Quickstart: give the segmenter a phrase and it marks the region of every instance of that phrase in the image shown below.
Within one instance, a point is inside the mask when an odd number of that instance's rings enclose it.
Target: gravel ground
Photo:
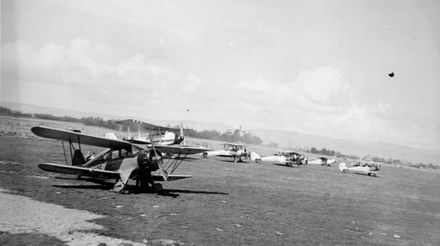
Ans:
[[[123,244],[138,245],[145,245],[131,241],[98,235],[87,231],[94,230],[101,230],[105,227],[88,221],[104,217],[104,216],[80,210],[72,209],[68,209],[58,205],[50,204],[36,201],[26,197],[6,193],[8,191],[0,188],[0,231],[6,231],[13,234],[26,233],[32,233],[49,235],[65,242],[69,245],[98,245],[103,243],[107,245],[119,245]]]

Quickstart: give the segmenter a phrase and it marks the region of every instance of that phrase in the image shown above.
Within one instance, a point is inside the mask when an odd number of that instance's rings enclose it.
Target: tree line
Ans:
[[[8,108],[0,106],[0,115],[3,115],[17,117],[33,118],[51,120],[69,122],[81,123],[85,125],[103,127],[114,130],[120,131],[129,127],[133,130],[137,129],[138,124],[128,120],[123,121],[111,119],[105,120],[100,117],[86,117],[78,118],[67,116],[56,116],[48,114],[44,114],[36,113],[32,114],[28,113],[23,113],[19,111],[14,111]],[[258,145],[262,143],[261,139],[253,134],[238,129],[234,130],[228,130],[225,132],[221,132],[214,130],[209,130],[197,131],[193,129],[185,129],[185,135],[190,137],[222,141],[231,142],[240,142],[248,144],[254,144]],[[141,130],[146,131],[151,130],[151,125],[147,124],[141,124]],[[173,131],[178,131],[179,127],[177,125]]]
[[[225,132],[221,132],[214,130],[210,130],[196,131],[192,129],[189,129],[185,131],[185,135],[196,138],[201,138],[221,141],[230,142],[240,142],[248,144],[254,144],[258,145],[262,144],[263,141],[258,137],[248,132],[242,131],[239,129],[235,129],[234,131],[230,130],[228,130]]]

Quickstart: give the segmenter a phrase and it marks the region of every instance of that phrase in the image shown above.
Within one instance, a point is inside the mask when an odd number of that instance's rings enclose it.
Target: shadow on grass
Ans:
[[[155,194],[163,196],[167,196],[175,198],[181,195],[177,193],[194,194],[201,194],[222,195],[229,195],[228,193],[222,192],[197,190],[177,189],[163,189],[158,192],[154,192],[153,190],[149,189],[141,189],[134,185],[127,185],[125,188],[127,194],[142,194],[147,193]],[[111,190],[114,184],[109,182],[92,180],[86,180],[94,183],[99,182],[100,185],[74,184],[66,184],[52,185],[57,188],[78,189],[104,190]]]
[[[217,161],[229,163],[236,164],[249,164],[256,163],[251,160],[247,159],[245,159],[241,161],[234,162],[234,160],[232,159],[228,160],[224,159],[219,160],[221,159],[216,159]]]
[[[224,192],[206,191],[189,190],[175,189],[165,189],[162,191],[170,192],[181,193],[198,194],[206,194],[223,195],[229,195],[229,194]]]
[[[61,188],[78,189],[88,189],[103,190],[107,190],[111,189],[111,187],[104,185],[79,185],[68,184],[64,185],[53,185],[54,187]]]
[[[181,195],[179,194],[175,194],[177,193],[196,194],[204,194],[223,195],[230,195],[227,193],[222,192],[204,191],[191,190],[173,189],[164,189],[159,192],[156,194],[163,196],[169,196],[175,198]]]

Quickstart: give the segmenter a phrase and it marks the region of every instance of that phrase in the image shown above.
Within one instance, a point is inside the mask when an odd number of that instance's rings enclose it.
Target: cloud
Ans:
[[[320,67],[314,71],[301,71],[298,76],[294,84],[301,90],[303,97],[315,104],[325,107],[332,107],[341,105],[354,100],[357,93],[352,89],[351,89],[349,84],[344,82],[342,74],[340,70],[329,67]]]
[[[357,91],[346,82],[340,69],[328,66],[322,66],[312,70],[305,70],[298,73],[297,78],[288,83],[273,83],[259,78],[242,81],[229,87],[230,92],[231,104],[239,105],[241,111],[236,116],[242,119],[258,119],[258,123],[252,121],[247,124],[257,127],[267,128],[265,126],[323,135],[340,138],[368,139],[378,141],[390,141],[398,138],[393,124],[383,116],[390,110],[390,106],[384,102],[379,102],[373,106],[362,104]]]
[[[201,83],[201,78],[194,73],[184,74],[179,74],[166,67],[146,58],[144,54],[136,53],[120,55],[118,48],[105,44],[96,44],[84,39],[75,39],[65,46],[49,43],[39,48],[35,48],[22,41],[2,45],[2,65],[5,72],[1,79],[18,82],[21,93],[16,100],[28,103],[36,103],[43,102],[48,106],[46,101],[42,99],[49,90],[56,93],[62,91],[64,98],[62,104],[67,105],[75,104],[79,110],[87,107],[90,112],[90,106],[96,107],[95,111],[102,111],[102,105],[110,108],[109,102],[120,102],[119,107],[126,104],[125,109],[140,107],[144,113],[146,105],[156,105],[161,104],[162,108],[170,107],[186,96],[182,91],[188,93],[197,89]],[[169,101],[170,105],[163,105],[163,101]],[[114,49],[118,52],[113,54]]]

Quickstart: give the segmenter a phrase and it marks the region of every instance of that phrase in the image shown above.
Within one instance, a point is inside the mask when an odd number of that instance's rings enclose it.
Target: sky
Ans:
[[[32,104],[41,106],[140,118],[217,122],[246,129],[275,129],[301,132],[340,138],[386,142],[440,151],[440,2],[435,0],[416,1],[404,0],[289,1],[271,0],[235,0],[131,1],[1,0],[1,68],[0,101]]]

